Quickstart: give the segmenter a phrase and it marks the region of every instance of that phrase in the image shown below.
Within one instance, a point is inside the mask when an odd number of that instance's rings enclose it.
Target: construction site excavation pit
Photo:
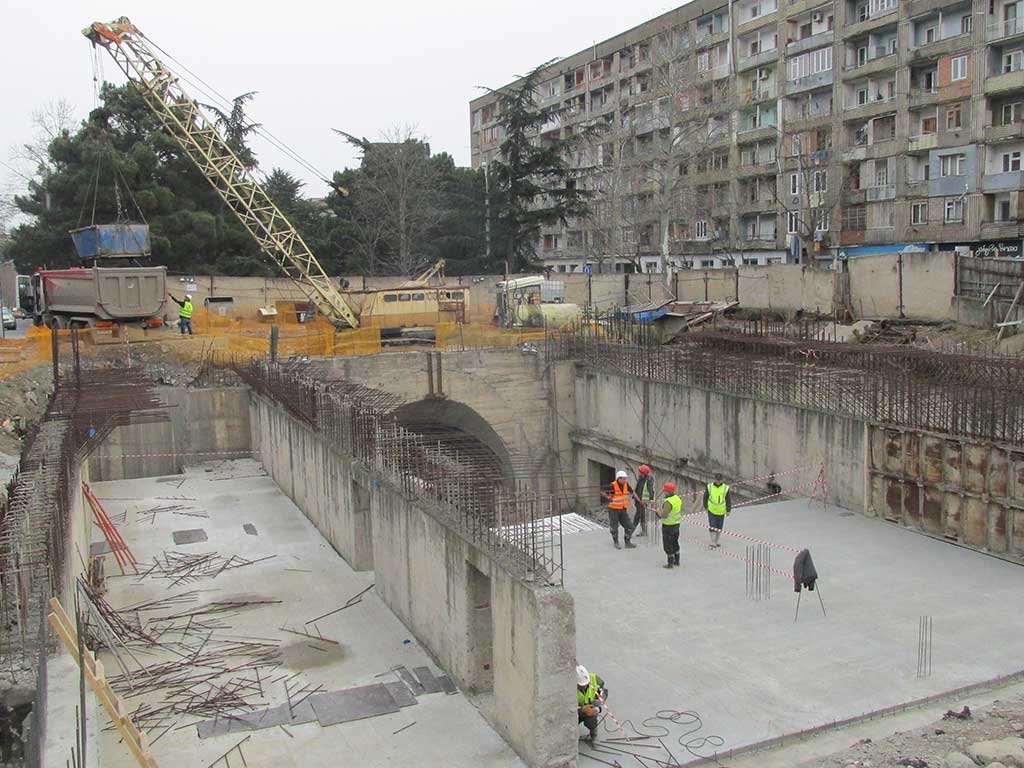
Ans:
[[[139,574],[119,575],[115,561],[108,557],[105,601],[152,642],[134,641],[118,654],[131,675],[129,681],[109,650],[99,656],[163,765],[207,766],[232,749],[241,750],[248,766],[393,765],[518,767],[524,764],[375,593],[373,572],[354,572],[254,459],[198,463],[179,475],[93,483],[91,489],[128,540],[139,563]],[[104,768],[129,768],[137,763],[110,727],[100,735],[99,754]],[[96,530],[94,552],[107,546]],[[229,765],[243,765],[237,750]]]
[[[603,721],[600,734],[605,740],[666,731],[664,741],[682,766],[699,756],[792,743],[804,732],[867,715],[879,717],[892,709],[995,681],[1002,683],[1024,671],[1022,652],[1024,570],[1019,565],[815,502],[794,500],[742,507],[729,516],[720,549],[711,549],[703,515],[685,516],[681,534],[683,567],[665,571],[661,546],[641,537],[636,550],[615,551],[606,530],[584,530],[564,537],[566,559],[577,566],[567,569],[566,586],[575,599],[579,658],[608,683],[610,717]],[[816,592],[802,591],[799,609],[791,575],[796,550],[807,547],[819,574]],[[750,588],[749,564],[770,574],[771,587]],[[931,619],[931,641],[922,648],[921,619]],[[616,757],[624,767],[643,765],[630,755]],[[608,754],[582,746],[581,753],[610,760]],[[668,760],[668,753],[647,749],[641,755]],[[680,712],[677,725],[658,717]],[[770,564],[763,552],[765,543],[772,551]]]

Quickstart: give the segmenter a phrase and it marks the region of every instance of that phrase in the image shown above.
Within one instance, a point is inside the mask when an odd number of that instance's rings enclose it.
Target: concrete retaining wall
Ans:
[[[531,767],[552,768],[575,766],[577,743],[574,710],[575,621],[572,597],[562,588],[529,585],[514,578],[487,555],[440,519],[428,505],[410,497],[324,443],[319,434],[266,399],[252,395],[250,420],[254,450],[272,476],[354,569],[374,568],[376,591],[463,690],[482,693],[481,709],[493,726]]]
[[[156,391],[167,406],[169,421],[116,427],[89,460],[90,473],[95,482],[176,474],[182,466],[215,459],[250,456],[251,450],[249,420],[248,389],[239,387],[192,389],[161,387]]]
[[[955,285],[955,270],[953,253],[926,252],[902,254],[902,301],[904,314],[911,319],[944,320],[950,318],[950,305]],[[847,264],[850,275],[852,304],[856,314],[862,317],[899,317],[900,293],[899,264],[901,257],[897,253],[876,256],[850,259]]]
[[[831,501],[852,510],[863,511],[865,502],[865,424],[860,421],[781,404],[731,396],[683,386],[653,382],[581,369],[575,379],[577,481],[580,487],[593,487],[595,478],[589,477],[587,459],[605,462],[602,454],[632,465],[653,461],[661,480],[676,479],[691,487],[708,481],[710,473],[718,469],[733,479],[759,477],[801,466],[825,463]],[[801,481],[813,481],[813,470],[801,476]],[[792,478],[782,484],[791,487]],[[593,499],[582,500],[588,507]]]

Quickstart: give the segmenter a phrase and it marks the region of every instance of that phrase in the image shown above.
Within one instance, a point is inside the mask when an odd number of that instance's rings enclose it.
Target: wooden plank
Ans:
[[[94,693],[121,734],[124,741],[140,766],[144,768],[159,768],[158,763],[148,750],[148,740],[139,730],[127,713],[123,701],[113,690],[106,679],[102,662],[96,658],[88,648],[84,648],[83,658],[79,657],[77,632],[57,598],[51,598],[49,604],[51,611],[48,616],[49,623],[83,673]]]

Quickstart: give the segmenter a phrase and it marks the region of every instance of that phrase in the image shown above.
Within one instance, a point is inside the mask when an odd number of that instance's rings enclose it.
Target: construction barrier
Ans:
[[[519,347],[525,344],[540,345],[545,340],[546,332],[543,328],[520,328],[506,329],[487,324],[457,324],[451,323],[435,325],[435,349],[447,350],[497,348],[508,348]]]

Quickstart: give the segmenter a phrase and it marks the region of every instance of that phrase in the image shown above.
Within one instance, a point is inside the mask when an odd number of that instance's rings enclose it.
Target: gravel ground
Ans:
[[[866,739],[843,751],[826,758],[800,763],[800,768],[969,768],[1024,768],[1024,694],[1005,700],[997,700],[991,705],[977,711],[959,709],[928,726],[901,733],[879,740]]]

